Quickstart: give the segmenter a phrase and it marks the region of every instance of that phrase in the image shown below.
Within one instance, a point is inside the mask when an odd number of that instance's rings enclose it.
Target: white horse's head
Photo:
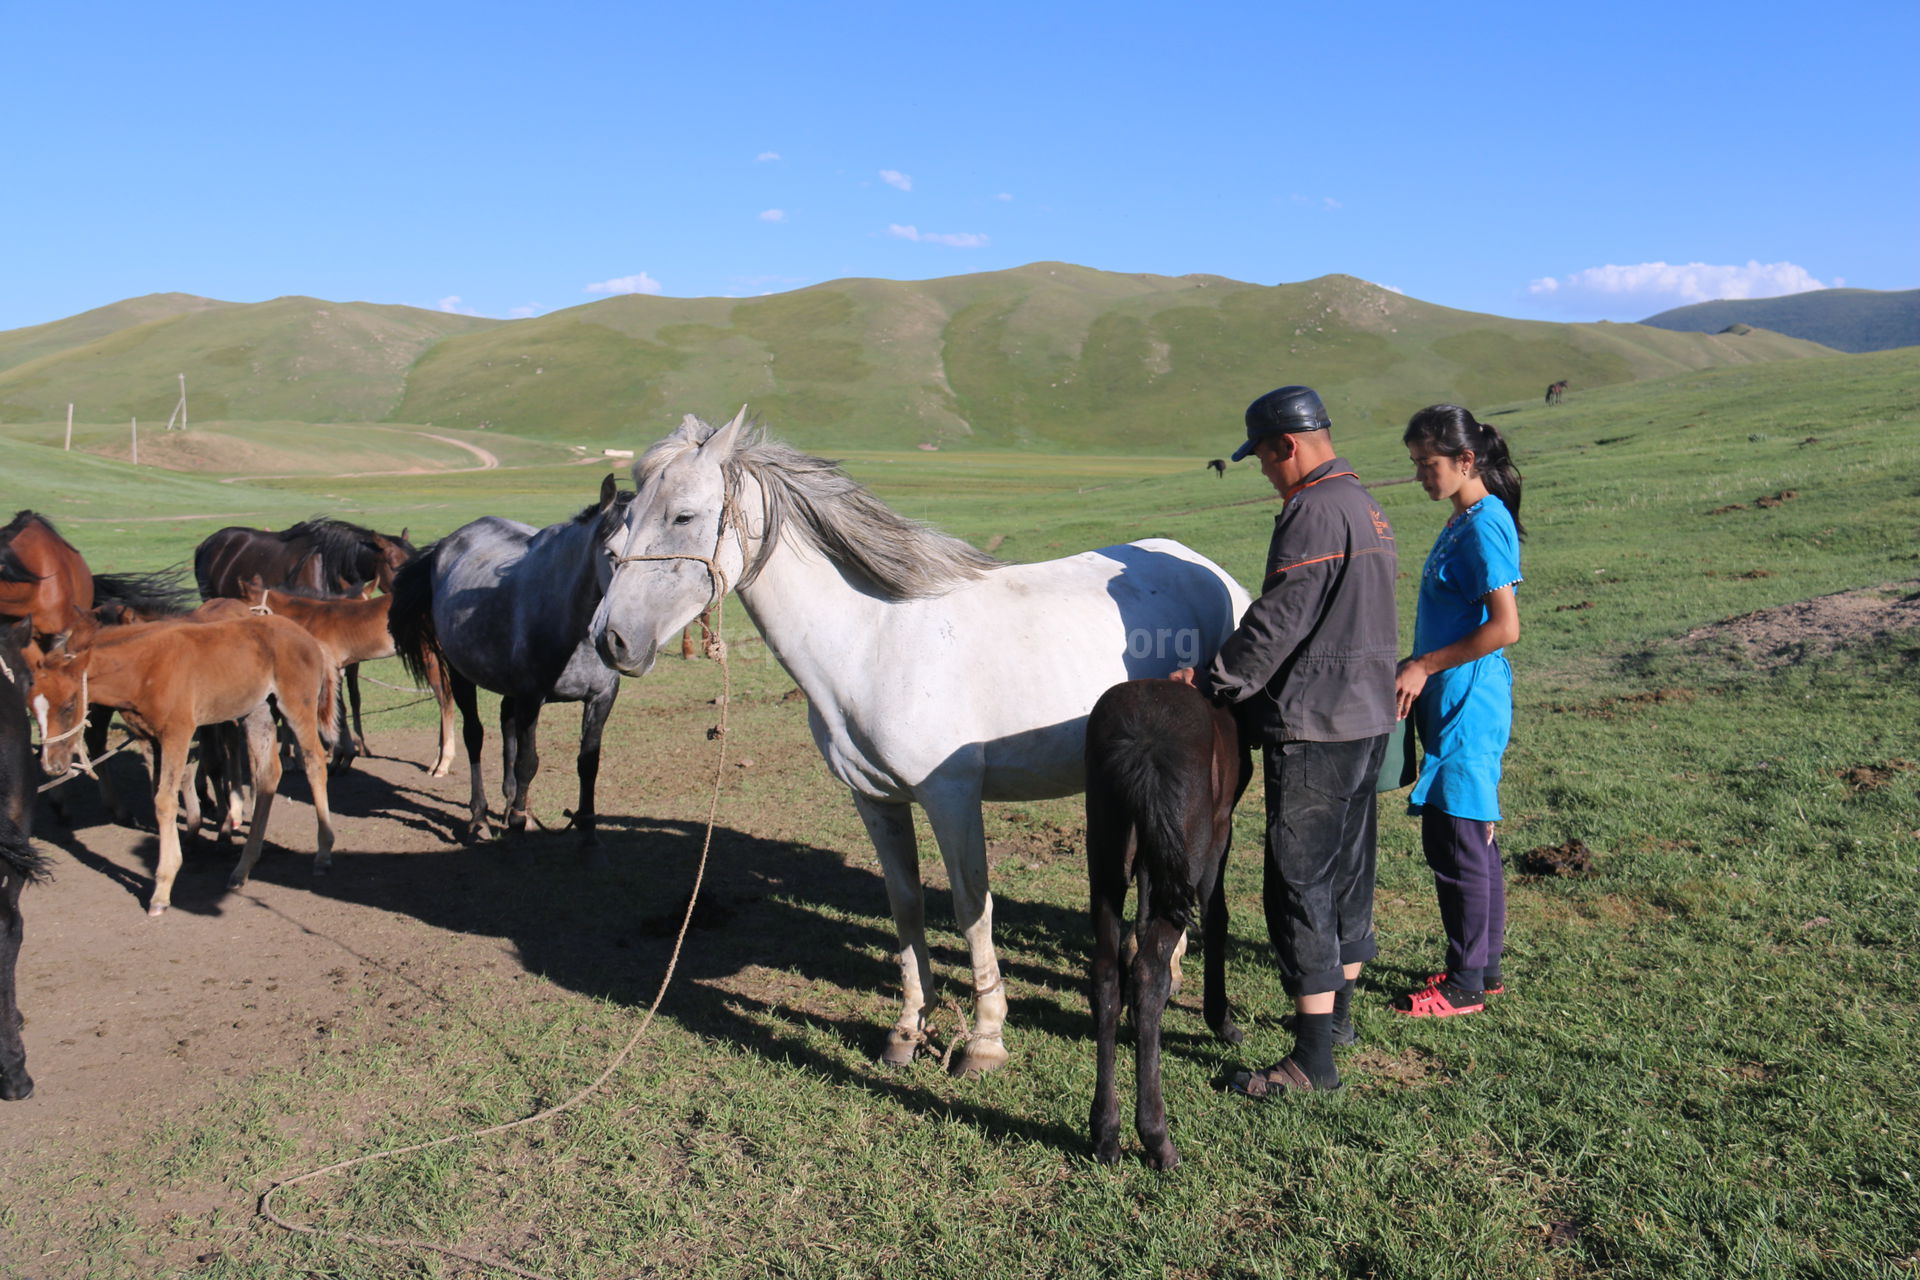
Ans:
[[[675,432],[649,448],[634,466],[636,495],[601,547],[614,569],[589,633],[602,660],[626,676],[639,676],[649,671],[662,645],[742,580],[749,535],[737,494],[739,468],[729,465],[750,435],[744,406],[731,422],[717,430],[689,414]]]

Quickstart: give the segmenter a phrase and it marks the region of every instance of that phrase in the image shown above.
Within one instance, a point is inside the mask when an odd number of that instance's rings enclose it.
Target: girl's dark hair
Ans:
[[[1467,409],[1452,404],[1438,404],[1422,409],[1413,415],[1403,435],[1403,444],[1419,444],[1431,452],[1455,459],[1471,450],[1475,457],[1474,469],[1487,487],[1506,507],[1520,536],[1525,537],[1525,529],[1520,520],[1522,477],[1513,465],[1507,444],[1496,428],[1477,421]]]

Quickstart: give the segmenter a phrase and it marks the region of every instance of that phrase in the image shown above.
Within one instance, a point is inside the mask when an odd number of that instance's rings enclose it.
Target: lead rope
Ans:
[[[723,632],[724,609],[716,618],[707,654],[719,662],[723,676],[719,725],[708,734],[717,744],[714,787],[705,832],[691,892],[661,984],[639,1027],[598,1077],[566,1100],[530,1116],[493,1126],[348,1159],[276,1183],[260,1197],[259,1213],[285,1231],[316,1237],[326,1237],[387,1249],[417,1249],[511,1273],[529,1280],[555,1280],[545,1274],[429,1241],[407,1238],[387,1238],[326,1229],[289,1221],[274,1210],[271,1201],[280,1191],[332,1173],[380,1160],[460,1141],[487,1136],[542,1121],[568,1111],[597,1091],[628,1058],[661,1006],[679,961],[706,869],[724,774],[730,689],[730,672]],[[706,565],[713,583],[715,604],[724,598],[728,580],[712,558],[688,554],[668,555],[622,555],[615,564],[639,561],[685,559]],[[726,511],[738,515],[730,493]],[[743,556],[745,548],[744,532],[739,530]]]

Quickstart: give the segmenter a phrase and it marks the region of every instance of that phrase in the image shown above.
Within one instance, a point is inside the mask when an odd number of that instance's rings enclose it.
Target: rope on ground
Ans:
[[[598,1077],[564,1101],[522,1119],[344,1160],[273,1184],[260,1198],[257,1211],[270,1222],[287,1231],[314,1237],[326,1237],[380,1248],[423,1250],[534,1280],[555,1280],[549,1276],[508,1263],[420,1239],[380,1237],[316,1227],[288,1220],[273,1209],[272,1200],[281,1191],[330,1174],[378,1161],[452,1143],[492,1135],[546,1120],[570,1110],[596,1092],[624,1064],[656,1016],[676,970],[706,870],[724,777],[727,734],[727,709],[730,703],[730,671],[717,620],[707,654],[719,662],[723,679],[719,726],[708,733],[717,743],[714,785],[703,841],[688,902],[658,991],[637,1029]],[[692,559],[706,564],[716,583],[716,600],[725,594],[726,578],[710,559],[696,556],[632,557],[634,559]]]

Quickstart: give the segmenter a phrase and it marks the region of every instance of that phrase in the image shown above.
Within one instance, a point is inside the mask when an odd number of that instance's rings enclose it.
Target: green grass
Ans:
[[[1734,324],[1744,324],[1821,343],[1837,350],[1852,352],[1875,351],[1920,344],[1920,290],[1892,291],[1835,288],[1762,299],[1716,300],[1673,309],[1648,318],[1642,324],[1675,330],[1717,333]]]
[[[1385,999],[1431,969],[1444,946],[1414,823],[1383,801],[1378,915],[1383,954],[1363,980],[1344,1093],[1254,1107],[1212,1088],[1221,1071],[1284,1053],[1283,997],[1259,922],[1258,794],[1238,814],[1227,962],[1248,1045],[1217,1047],[1190,1006],[1168,1016],[1167,1095],[1185,1165],[1170,1175],[1089,1161],[1084,1134],[1094,1066],[1083,989],[1085,895],[1077,801],[991,808],[997,935],[1011,987],[1010,1069],[981,1081],[952,1081],[931,1064],[887,1072],[869,1058],[893,1011],[892,933],[873,856],[851,807],[819,766],[787,680],[732,609],[735,741],[757,761],[730,774],[706,899],[721,917],[696,932],[662,1020],[609,1088],[549,1125],[362,1168],[282,1196],[282,1212],[365,1233],[427,1235],[560,1275],[1032,1277],[1899,1277],[1920,1268],[1920,1093],[1912,1044],[1920,984],[1920,772],[1857,790],[1841,774],[1915,757],[1920,637],[1910,632],[1768,673],[1678,641],[1691,627],[1812,595],[1920,577],[1920,351],[1696,373],[1496,415],[1527,478],[1523,635],[1501,841],[1509,855],[1578,837],[1594,851],[1591,879],[1510,879],[1509,994],[1484,1015],[1432,1024],[1393,1019]],[[510,943],[531,976],[474,965],[372,973],[359,1008],[299,1062],[245,1080],[228,1100],[126,1149],[84,1154],[7,1196],[0,1256],[84,1255],[71,1274],[237,1277],[452,1275],[456,1266],[266,1230],[249,1213],[266,1182],[343,1156],[529,1114],[592,1079],[651,1000],[699,843],[717,671],[671,660],[625,688],[609,732],[602,810],[625,816],[606,878],[529,877],[567,854],[564,837],[394,860],[404,909],[458,938]],[[1180,537],[1254,581],[1273,506],[1249,467],[1218,479],[1197,464],[1232,441],[1231,416],[1196,458],[858,452],[848,466],[904,510],[1023,559],[1154,533]],[[530,469],[340,485],[294,480],[251,491],[305,514],[337,490],[389,522],[446,528],[483,509],[554,520],[590,497],[592,468]],[[1444,511],[1403,484],[1375,490],[1403,545],[1403,628],[1411,628],[1413,576]],[[952,995],[966,979],[925,829],[935,956]],[[1339,437],[1367,480],[1406,474],[1395,432]],[[536,812],[558,819],[573,717],[555,715]],[[160,554],[148,527],[89,526],[103,555]],[[116,1190],[132,1184],[202,1206],[157,1222]],[[57,457],[47,468],[79,468],[105,489],[112,464]]]

